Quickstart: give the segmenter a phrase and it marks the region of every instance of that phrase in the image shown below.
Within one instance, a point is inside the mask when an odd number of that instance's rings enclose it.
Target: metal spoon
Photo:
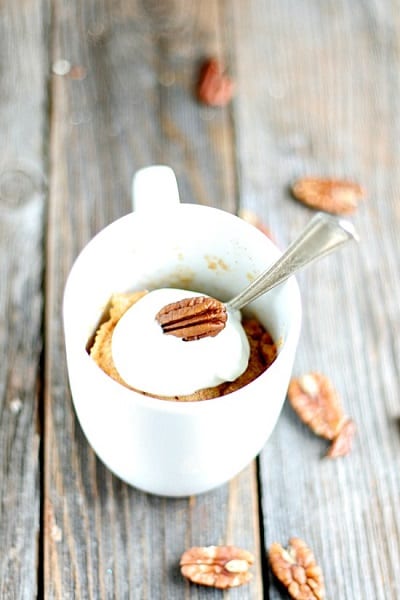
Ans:
[[[247,287],[225,305],[231,309],[240,309],[287,279],[293,274],[308,264],[319,258],[328,254],[350,240],[358,241],[359,239],[354,227],[349,221],[324,213],[317,213],[300,234],[289,246],[276,262],[271,265],[266,271],[262,273]]]
[[[274,263],[239,294],[226,303],[222,303],[206,297],[197,297],[184,300],[167,305],[157,313],[156,319],[161,326],[164,332],[181,338],[185,341],[199,340],[203,337],[214,337],[224,329],[227,318],[226,309],[238,310],[256,299],[287,279],[296,272],[313,261],[331,252],[350,240],[358,240],[357,234],[352,224],[346,220],[323,213],[317,213],[311,220],[306,227],[281,256],[278,260]],[[216,303],[211,308],[212,315],[204,315],[211,307],[206,303],[210,301]],[[200,310],[191,311],[192,307],[197,304]]]

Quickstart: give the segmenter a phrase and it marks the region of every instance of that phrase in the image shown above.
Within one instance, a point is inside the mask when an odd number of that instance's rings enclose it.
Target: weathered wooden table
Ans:
[[[121,1],[3,0],[0,6],[0,284],[0,598],[129,598],[142,599],[219,598],[226,594],[186,583],[179,574],[179,555],[191,545],[233,543],[253,551],[257,557],[252,584],[226,593],[230,599],[287,598],[271,576],[264,552],[274,540],[285,544],[293,534],[304,538],[313,549],[325,573],[328,599],[397,600],[400,596],[400,372],[400,262],[399,258],[400,130],[400,4],[394,1],[308,0],[226,2],[217,0]],[[286,186],[296,177],[307,173],[345,177],[360,181],[369,192],[353,219],[362,241],[316,264],[298,276],[304,303],[304,323],[294,373],[318,370],[330,376],[359,429],[351,455],[332,461],[323,458],[327,444],[304,427],[288,405],[261,456],[228,485],[202,496],[176,500],[153,497],[124,485],[97,460],[82,434],[72,408],[66,370],[61,314],[63,287],[72,262],[86,242],[105,225],[130,210],[130,179],[137,168],[163,162],[175,168],[183,201],[210,204],[234,212],[243,207],[253,211],[271,228],[279,246],[285,247],[312,215],[312,211],[291,199]],[[236,82],[236,96],[229,106],[217,109],[200,106],[193,94],[200,59],[213,54],[225,60]]]

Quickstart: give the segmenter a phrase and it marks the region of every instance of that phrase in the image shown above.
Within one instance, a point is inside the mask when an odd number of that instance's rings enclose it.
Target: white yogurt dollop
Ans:
[[[192,341],[185,341],[172,335],[164,334],[155,317],[159,310],[170,303],[190,297],[205,295],[186,290],[167,288],[163,288],[148,293],[137,302],[121,317],[114,330],[112,340],[112,355],[115,366],[121,377],[129,386],[148,393],[164,396],[189,395],[201,389],[214,386],[226,381],[233,381],[245,371],[248,364],[250,352],[248,340],[240,320],[240,312],[227,310],[228,318],[224,329],[214,337],[207,337]]]

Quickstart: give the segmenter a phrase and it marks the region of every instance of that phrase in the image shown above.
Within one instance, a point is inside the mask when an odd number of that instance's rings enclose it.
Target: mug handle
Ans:
[[[143,214],[148,214],[154,216],[154,211],[158,212],[163,211],[168,212],[171,207],[178,205],[180,201],[177,181],[173,170],[169,166],[161,165],[155,165],[138,170],[133,177],[132,186],[132,209]]]

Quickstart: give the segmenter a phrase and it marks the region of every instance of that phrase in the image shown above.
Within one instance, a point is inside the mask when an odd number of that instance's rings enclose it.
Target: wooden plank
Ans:
[[[2,139],[0,150],[0,308],[1,319],[0,336],[0,517],[0,597],[5,598],[33,598],[37,589],[38,543],[40,504],[39,459],[40,429],[39,405],[42,311],[42,294],[44,195],[46,161],[43,152],[46,121],[47,88],[46,83],[46,47],[45,26],[47,18],[47,4],[40,1],[20,4],[4,1],[0,10],[0,54],[2,58],[2,67],[0,75],[0,128]]]
[[[85,69],[86,78],[73,79],[76,69],[64,76],[52,75],[52,108],[49,237],[47,279],[47,315],[45,468],[46,474],[45,534],[45,598],[221,598],[221,593],[183,583],[178,568],[180,554],[190,545],[234,543],[254,551],[259,558],[257,489],[254,464],[228,485],[197,498],[172,500],[148,496],[119,482],[97,460],[85,441],[73,412],[68,389],[60,314],[64,283],[74,257],[95,232],[115,218],[129,211],[131,176],[137,168],[156,162],[168,163],[176,170],[183,200],[214,204],[232,211],[235,207],[235,186],[231,120],[228,112],[200,108],[192,95],[199,54],[224,51],[220,35],[218,3],[138,2],[123,3],[71,2],[67,6],[58,0],[54,2],[52,61],[66,60]],[[259,559],[254,580],[245,592],[250,599],[263,598]],[[229,598],[241,598],[241,590],[233,590]]]
[[[391,1],[378,3],[321,2],[235,2],[234,42],[239,93],[235,105],[242,203],[257,211],[274,232],[282,247],[295,236],[313,212],[290,199],[286,186],[297,176],[307,174],[346,176],[361,181],[368,190],[368,198],[353,219],[362,238],[359,247],[347,248],[311,267],[299,277],[304,306],[304,324],[294,373],[319,370],[330,376],[343,398],[344,406],[357,422],[358,434],[351,456],[333,461],[322,459],[327,444],[309,433],[287,405],[274,434],[261,456],[262,499],[266,548],[275,540],[285,544],[293,534],[304,538],[313,548],[325,572],[328,598],[398,599],[400,592],[399,570],[400,544],[398,512],[400,481],[399,390],[400,277],[399,250],[399,162],[396,144],[400,123],[396,100],[399,84],[399,15]],[[287,597],[275,583],[270,589],[270,599]]]

